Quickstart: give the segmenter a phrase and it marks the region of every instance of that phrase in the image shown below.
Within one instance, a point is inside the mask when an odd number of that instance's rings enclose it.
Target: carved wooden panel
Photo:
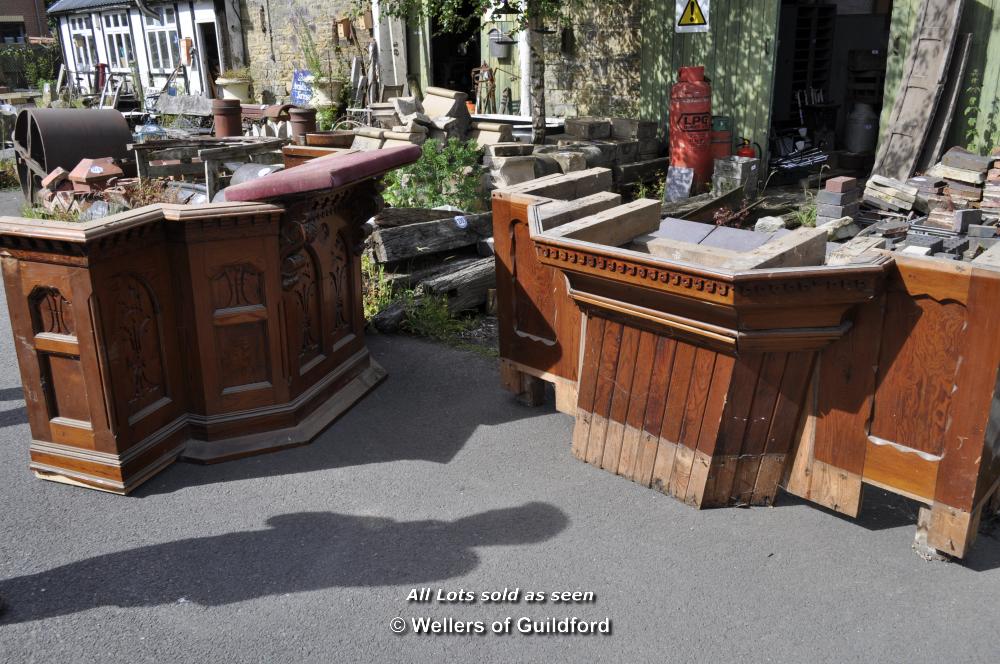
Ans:
[[[147,281],[140,275],[133,273],[122,273],[112,279],[111,290],[115,305],[115,315],[111,322],[112,354],[120,363],[124,376],[123,386],[127,404],[126,415],[133,422],[143,411],[168,395],[163,354],[160,308],[158,300]]]
[[[282,262],[281,267],[285,320],[284,328],[287,336],[292,369],[299,375],[305,374],[314,364],[316,360],[322,359],[322,345],[321,286],[319,258],[313,245],[319,233],[319,227],[315,220],[292,220],[282,225],[281,237],[282,245]]]
[[[263,271],[250,262],[224,264],[218,268],[211,280],[214,334],[215,345],[219,370],[218,387],[222,395],[270,387],[272,379],[269,357],[266,298]]]
[[[34,333],[48,333],[75,336],[75,324],[72,305],[57,289],[49,287],[39,287],[34,290],[29,299]]]
[[[330,295],[332,307],[331,343],[335,345],[340,340],[353,332],[355,321],[354,303],[352,294],[355,290],[354,276],[352,266],[353,257],[348,244],[342,232],[337,232],[332,235],[329,276],[331,285]]]
[[[219,356],[220,376],[220,385],[223,394],[227,394],[270,386],[271,382],[270,365],[264,360],[268,357],[266,321],[259,321],[221,326],[216,329],[216,338],[219,347],[227,350]]]
[[[254,265],[250,263],[226,264],[211,278],[212,302],[216,315],[235,308],[265,305],[265,300],[262,272]]]

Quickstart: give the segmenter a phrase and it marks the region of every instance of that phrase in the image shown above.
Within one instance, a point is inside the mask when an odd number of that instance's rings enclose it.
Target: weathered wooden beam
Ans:
[[[421,286],[425,294],[443,296],[447,297],[449,310],[454,313],[476,308],[486,302],[487,291],[496,287],[495,257],[488,257],[422,282]]]
[[[581,198],[602,191],[607,191],[612,187],[613,181],[611,170],[604,168],[594,168],[560,175],[551,175],[504,188],[500,191],[511,193],[521,193],[557,199],[566,200]]]
[[[536,215],[541,230],[547,230],[581,218],[595,214],[621,205],[621,195],[610,192],[600,192],[571,201],[547,201],[532,207]]]
[[[473,245],[480,239],[492,235],[492,213],[483,213],[475,215],[453,215],[439,220],[411,224],[395,227],[377,229],[371,236],[372,249],[377,261],[383,263],[392,262]],[[465,219],[464,225],[455,218],[460,216]]]
[[[606,210],[593,215],[572,221],[547,231],[548,236],[563,237],[611,246],[620,246],[632,241],[635,237],[656,231],[660,223],[660,201],[648,199],[641,199]]]

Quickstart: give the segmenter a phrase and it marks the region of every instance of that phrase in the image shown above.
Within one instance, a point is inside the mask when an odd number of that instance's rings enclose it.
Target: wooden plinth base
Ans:
[[[385,370],[367,355],[367,350],[359,355],[359,362],[347,363],[344,370],[335,372],[296,400],[286,405],[282,410],[292,413],[306,409],[319,398],[329,395],[294,425],[253,434],[208,441],[188,437],[192,428],[191,415],[180,418],[132,449],[121,455],[92,451],[41,441],[32,441],[30,470],[40,479],[124,495],[129,493],[178,458],[199,463],[214,463],[306,444],[387,377]],[[261,412],[239,414],[249,420],[261,417]]]
[[[502,386],[517,397],[524,405],[535,406],[541,405],[545,399],[545,392],[544,385],[547,381],[553,385],[555,393],[555,406],[558,411],[572,416],[576,414],[577,398],[577,386],[576,382],[546,372],[540,371],[519,363],[501,357],[499,364]]]
[[[387,377],[387,373],[378,363],[368,358],[369,365],[337,390],[296,425],[258,433],[210,441],[195,439],[190,439],[181,456],[181,460],[199,463],[216,463],[307,444]],[[288,409],[295,410],[312,399],[315,392],[322,392],[325,383],[319,383],[316,391],[311,391],[288,405]],[[246,417],[256,417],[260,414],[250,412]],[[329,382],[333,383],[337,377],[335,373]]]

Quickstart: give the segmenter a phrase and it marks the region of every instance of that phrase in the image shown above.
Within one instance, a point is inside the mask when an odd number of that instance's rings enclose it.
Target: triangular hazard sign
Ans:
[[[707,22],[697,0],[689,0],[678,22],[677,26],[702,26],[707,24]]]

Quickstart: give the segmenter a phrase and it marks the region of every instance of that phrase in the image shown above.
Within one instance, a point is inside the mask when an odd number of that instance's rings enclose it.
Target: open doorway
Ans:
[[[472,70],[481,64],[480,49],[480,21],[472,20],[466,28],[459,32],[442,32],[439,22],[435,18],[431,23],[432,32],[431,43],[431,85],[473,94]],[[460,15],[475,17],[474,3],[464,0]]]
[[[772,166],[782,159],[802,159],[804,167],[816,168],[817,163],[827,163],[836,171],[867,173],[873,163],[879,132],[892,11],[892,0],[829,0],[825,2],[802,0],[783,0],[780,13],[769,150]]]
[[[215,98],[215,80],[221,76],[221,64],[220,51],[216,31],[216,26],[214,22],[201,22],[197,24],[199,41],[201,48],[199,57],[202,73],[204,77],[204,89],[209,98]]]

